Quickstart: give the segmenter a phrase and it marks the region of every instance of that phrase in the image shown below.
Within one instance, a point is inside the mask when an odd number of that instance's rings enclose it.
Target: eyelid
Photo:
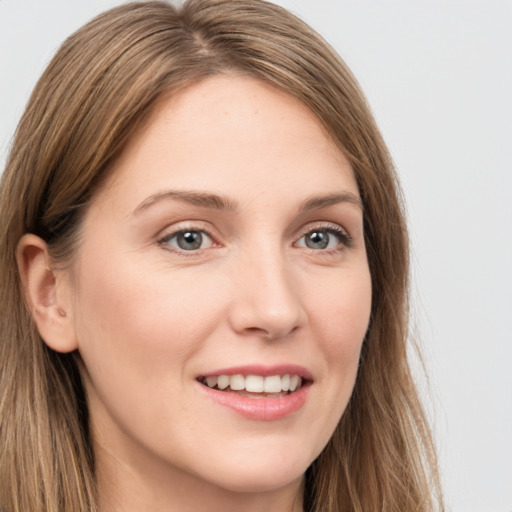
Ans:
[[[208,223],[199,221],[184,221],[170,226],[161,232],[157,237],[158,244],[165,250],[187,256],[192,256],[208,249],[208,248],[186,251],[172,245],[167,242],[177,235],[188,231],[201,232],[211,239],[212,243],[211,247],[217,247],[221,245],[218,241],[218,236],[212,232],[214,231]]]
[[[194,256],[212,247],[218,247],[222,245],[219,241],[219,237],[216,232],[209,223],[202,221],[184,221],[172,225],[161,232],[157,237],[157,242],[165,250],[187,256]],[[309,249],[318,252],[329,253],[352,247],[353,240],[347,229],[336,223],[325,221],[310,222],[299,230],[294,246],[305,236],[313,231],[326,231],[334,235],[339,239],[340,247],[322,250]],[[167,243],[171,238],[187,231],[194,231],[201,232],[211,239],[212,245],[208,248],[186,251]]]
[[[319,221],[317,222],[310,223],[305,226],[299,231],[299,235],[295,244],[305,236],[315,230],[320,231],[326,231],[335,235],[340,239],[340,244],[344,247],[348,248],[352,247],[353,243],[352,237],[346,229],[338,224],[326,221]],[[322,251],[323,252],[329,252],[329,249]]]

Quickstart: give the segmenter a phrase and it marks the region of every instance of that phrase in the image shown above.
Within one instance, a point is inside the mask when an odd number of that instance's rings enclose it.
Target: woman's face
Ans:
[[[312,113],[295,99],[261,82],[241,77],[213,77],[160,102],[151,120],[123,152],[105,185],[95,196],[84,220],[83,235],[72,270],[72,314],[77,347],[83,360],[93,438],[98,462],[113,469],[110,477],[154,484],[180,483],[182,493],[189,485],[247,492],[298,488],[304,471],[324,448],[345,409],[354,385],[362,342],[368,325],[371,302],[371,285],[363,235],[363,214],[354,174],[345,156],[337,149]]]

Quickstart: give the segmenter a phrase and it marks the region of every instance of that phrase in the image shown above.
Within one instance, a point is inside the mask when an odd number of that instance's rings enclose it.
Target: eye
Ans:
[[[171,248],[181,251],[188,251],[186,252],[196,251],[209,248],[213,245],[213,240],[205,231],[193,229],[185,229],[173,233],[164,237],[164,238],[160,240],[160,244],[171,246]]]
[[[297,246],[315,250],[329,250],[338,249],[350,245],[350,236],[339,228],[329,227],[322,227],[313,229],[304,234],[297,242]]]

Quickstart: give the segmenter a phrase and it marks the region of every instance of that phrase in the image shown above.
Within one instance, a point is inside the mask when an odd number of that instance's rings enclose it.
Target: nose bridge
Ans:
[[[248,333],[258,333],[269,338],[279,338],[288,335],[301,325],[305,317],[292,266],[281,246],[277,241],[271,242],[267,239],[263,244],[256,244],[259,249],[246,250],[240,260],[233,286],[237,289],[236,298],[232,312],[232,321],[236,331]]]

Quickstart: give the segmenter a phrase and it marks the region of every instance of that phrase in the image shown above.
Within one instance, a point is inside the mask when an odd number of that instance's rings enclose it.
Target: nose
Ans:
[[[237,333],[245,335],[254,335],[269,339],[281,339],[286,337],[303,326],[306,320],[306,314],[302,303],[297,281],[294,277],[291,266],[278,251],[272,252],[268,251],[247,259],[237,267],[237,271],[233,274],[232,281],[235,291],[230,312],[230,322],[232,327]]]

